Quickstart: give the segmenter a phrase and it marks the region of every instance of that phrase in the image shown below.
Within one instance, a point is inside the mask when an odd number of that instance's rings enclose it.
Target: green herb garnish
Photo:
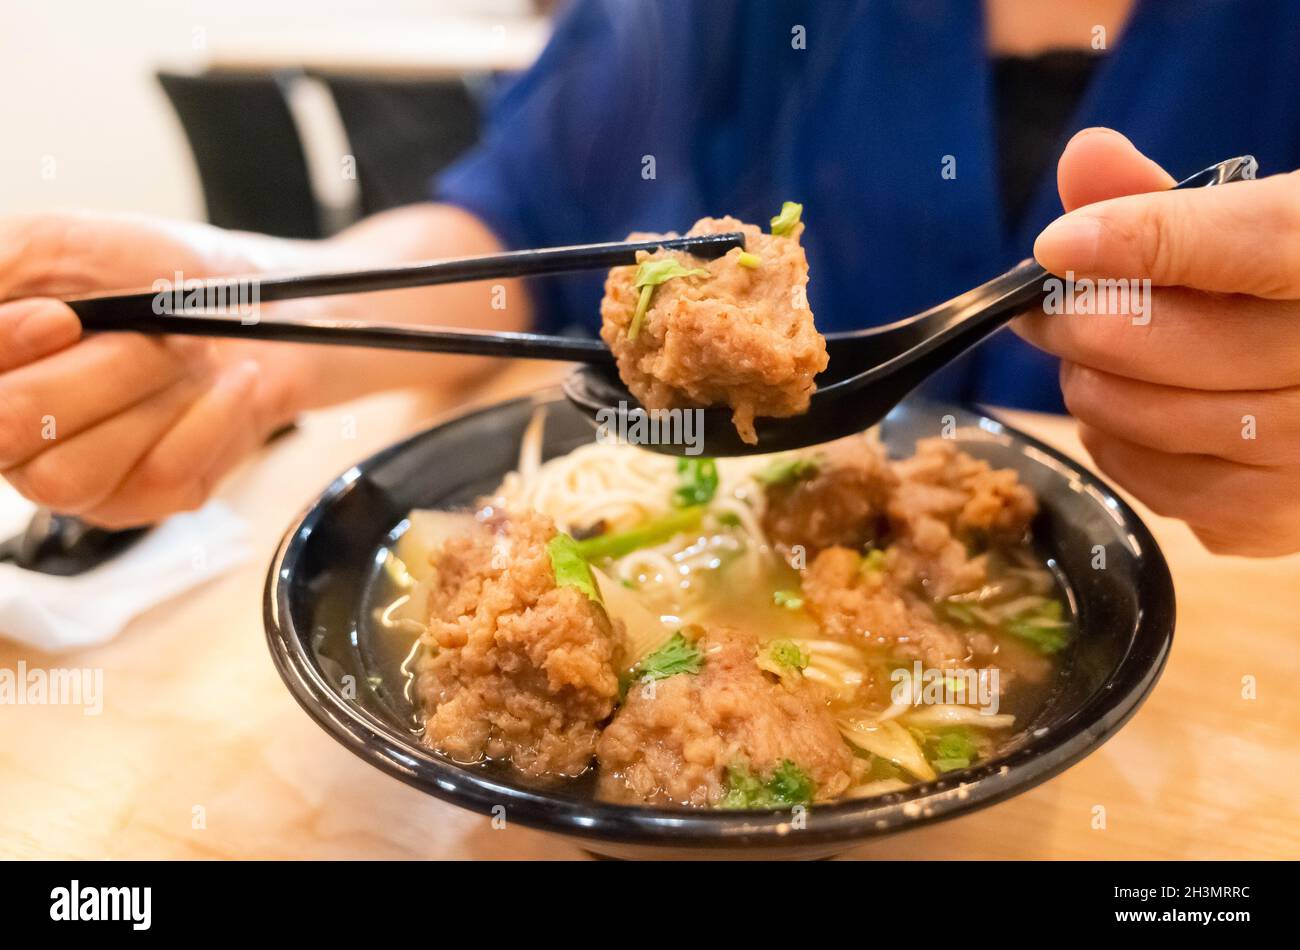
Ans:
[[[809,658],[793,641],[787,640],[772,641],[769,647],[769,655],[774,662],[782,666],[797,670],[804,670],[809,665]]]
[[[707,504],[715,495],[719,482],[718,470],[714,459],[705,457],[692,458],[684,457],[678,459],[677,468],[679,483],[673,494],[672,502],[674,507],[683,508]]]
[[[557,586],[561,587],[570,586],[579,589],[591,600],[600,604],[602,600],[595,578],[587,561],[582,555],[579,548],[581,544],[565,533],[559,533],[549,541],[547,547]]]
[[[865,553],[862,558],[861,565],[861,569],[863,573],[875,573],[884,572],[886,565],[886,553],[883,549],[873,548]]]
[[[719,803],[719,808],[732,809],[771,809],[811,803],[815,792],[814,784],[808,775],[790,760],[783,760],[766,782],[755,776],[746,765],[738,763],[727,767],[727,793]]]
[[[612,532],[575,542],[579,554],[587,561],[594,561],[603,558],[619,558],[635,550],[663,542],[680,533],[699,527],[704,510],[703,506],[693,506],[647,520],[632,528],[619,532]]]
[[[968,768],[978,757],[979,751],[978,746],[965,729],[951,729],[937,734],[933,739],[931,761],[937,771],[946,772]]]
[[[781,212],[770,221],[772,235],[789,235],[800,222],[803,208],[802,204],[790,201],[785,201],[782,206]]]
[[[781,606],[793,610],[797,610],[802,608],[804,602],[800,593],[796,591],[782,590],[777,590],[773,592],[773,601],[776,606]]]
[[[632,670],[630,675],[631,681],[648,680],[657,680],[680,674],[698,674],[703,662],[703,653],[679,632],[671,637],[664,645],[642,659]]]
[[[639,265],[634,280],[634,287],[640,289],[637,305],[631,322],[628,329],[628,340],[635,340],[639,333],[655,287],[671,279],[689,276],[709,276],[709,271],[702,268],[687,269],[673,257],[645,261]]]
[[[762,264],[762,260],[758,255],[742,250],[737,257],[737,262],[740,266],[752,269],[759,268]]]
[[[758,472],[755,476],[760,482],[769,487],[777,486],[812,477],[818,472],[818,462],[814,459],[792,456],[775,460]]]

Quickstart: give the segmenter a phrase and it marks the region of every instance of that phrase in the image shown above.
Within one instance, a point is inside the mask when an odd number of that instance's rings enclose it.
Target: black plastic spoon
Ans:
[[[872,329],[826,336],[830,359],[806,414],[785,418],[757,418],[758,444],[746,444],[737,434],[728,408],[703,409],[703,453],[712,456],[734,456],[783,451],[814,445],[865,430],[875,424],[925,379],[1003,326],[1014,316],[1040,304],[1048,292],[1046,281],[1052,276],[1031,258],[990,281],[936,307],[900,321]],[[646,412],[622,383],[614,366],[588,364],[575,369],[564,382],[565,395],[597,424],[615,432],[629,432],[637,414]],[[1175,188],[1205,187],[1254,178],[1258,164],[1252,156],[1241,156],[1216,164],[1178,183]],[[649,443],[644,447],[666,454],[683,455],[689,447],[697,451],[699,443],[678,438]]]

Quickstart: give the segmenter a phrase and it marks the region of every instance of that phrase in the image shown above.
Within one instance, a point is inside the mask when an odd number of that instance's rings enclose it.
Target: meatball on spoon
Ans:
[[[781,418],[761,417],[754,420],[757,442],[742,440],[727,408],[703,409],[703,455],[733,456],[784,451],[823,443],[865,430],[875,424],[922,382],[1025,310],[1042,304],[1048,293],[1048,272],[1030,258],[994,279],[933,308],[891,324],[862,331],[826,335],[829,366],[819,377],[806,414]],[[618,425],[631,432],[636,414],[644,411],[610,364],[589,364],[576,369],[565,382],[565,395],[601,426]],[[1256,159],[1245,155],[1216,164],[1178,183],[1175,188],[1212,186],[1255,177]],[[699,439],[660,440],[644,446],[662,453],[680,455],[701,450]]]

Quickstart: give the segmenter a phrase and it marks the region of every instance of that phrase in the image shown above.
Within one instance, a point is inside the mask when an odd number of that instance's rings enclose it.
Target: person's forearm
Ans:
[[[424,204],[392,210],[367,219],[329,239],[312,242],[276,242],[250,248],[262,270],[354,270],[429,259],[490,254],[502,250],[498,239],[480,222],[466,211],[446,205]],[[296,378],[286,381],[296,411],[335,403],[380,390],[420,385],[448,389],[463,386],[492,369],[495,360],[361,348],[250,343],[250,354],[276,375],[291,374]],[[530,325],[530,306],[522,284],[519,280],[499,280],[357,295],[333,296],[265,306],[266,319],[325,319],[397,324],[419,324],[499,330],[524,330]]]

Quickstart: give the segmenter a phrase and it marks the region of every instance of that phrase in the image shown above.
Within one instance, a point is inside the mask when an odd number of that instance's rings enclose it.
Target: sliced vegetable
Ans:
[[[619,663],[622,669],[628,670],[667,641],[676,628],[664,625],[659,615],[647,608],[633,589],[614,579],[598,568],[592,566],[591,571],[600,590],[606,611],[611,620],[618,621],[614,626],[622,635]]]
[[[864,799],[907,789],[908,785],[905,781],[895,778],[888,778],[865,783],[854,787],[844,793],[844,797],[851,799]]]
[[[415,509],[407,515],[408,527],[396,541],[394,553],[410,576],[417,581],[429,581],[435,572],[431,560],[432,554],[448,540],[471,529],[477,524],[473,514],[466,512],[454,512],[424,509]]]
[[[704,510],[703,506],[693,506],[647,520],[625,531],[608,533],[576,542],[578,553],[588,561],[621,557],[635,550],[663,542],[682,532],[689,531],[699,527]]]
[[[702,268],[687,268],[673,257],[654,260],[647,260],[640,264],[634,279],[634,287],[640,289],[637,305],[628,330],[628,340],[635,340],[639,334],[655,288],[670,279],[691,276],[709,276],[709,271]]]
[[[702,667],[703,654],[679,632],[671,637],[667,643],[641,660],[631,672],[631,680],[657,680],[680,674],[697,674]]]
[[[818,462],[814,459],[796,456],[789,456],[775,460],[763,469],[756,473],[755,477],[766,486],[773,487],[812,477],[818,472]]]
[[[975,728],[993,729],[1008,728],[1014,725],[1015,721],[1014,715],[1004,713],[996,714],[984,714],[978,707],[943,703],[915,707],[900,715],[908,724],[928,728],[950,725],[958,725]]]
[[[694,506],[707,504],[715,496],[719,482],[719,477],[715,459],[704,457],[682,457],[677,461],[678,486],[673,493],[672,504],[678,508],[688,508]]]
[[[1069,625],[1063,618],[1063,606],[1059,600],[1052,599],[1038,606],[1018,614],[1003,625],[1006,632],[1029,643],[1045,654],[1054,654],[1063,648],[1069,641]]]
[[[876,722],[851,719],[840,719],[839,724],[841,733],[851,744],[872,754],[888,760],[919,779],[925,781],[934,780],[936,774],[913,735],[907,728],[892,720]]]
[[[547,548],[558,587],[572,586],[578,589],[594,602],[602,603],[601,594],[590,566],[579,550],[579,543],[565,533],[559,533],[548,542]]]
[[[740,266],[752,269],[756,269],[762,265],[762,260],[758,255],[745,251],[741,251],[737,258],[737,262]]]
[[[1029,604],[1012,615],[1006,616],[1005,608],[1016,609],[1010,604],[988,607],[952,598],[935,604],[937,612],[947,620],[966,626],[984,626],[1001,631],[1025,641],[1045,655],[1051,655],[1062,649],[1069,641],[1069,622],[1065,620],[1061,600],[1042,598],[1035,595],[1016,599]]]
[[[810,777],[791,760],[783,760],[766,782],[753,774],[749,767],[740,762],[729,766],[727,772],[727,793],[719,803],[719,808],[732,809],[768,809],[811,803],[815,792],[815,786]]]
[[[789,235],[800,222],[803,208],[802,204],[786,200],[782,205],[781,212],[770,221],[772,235]]]

